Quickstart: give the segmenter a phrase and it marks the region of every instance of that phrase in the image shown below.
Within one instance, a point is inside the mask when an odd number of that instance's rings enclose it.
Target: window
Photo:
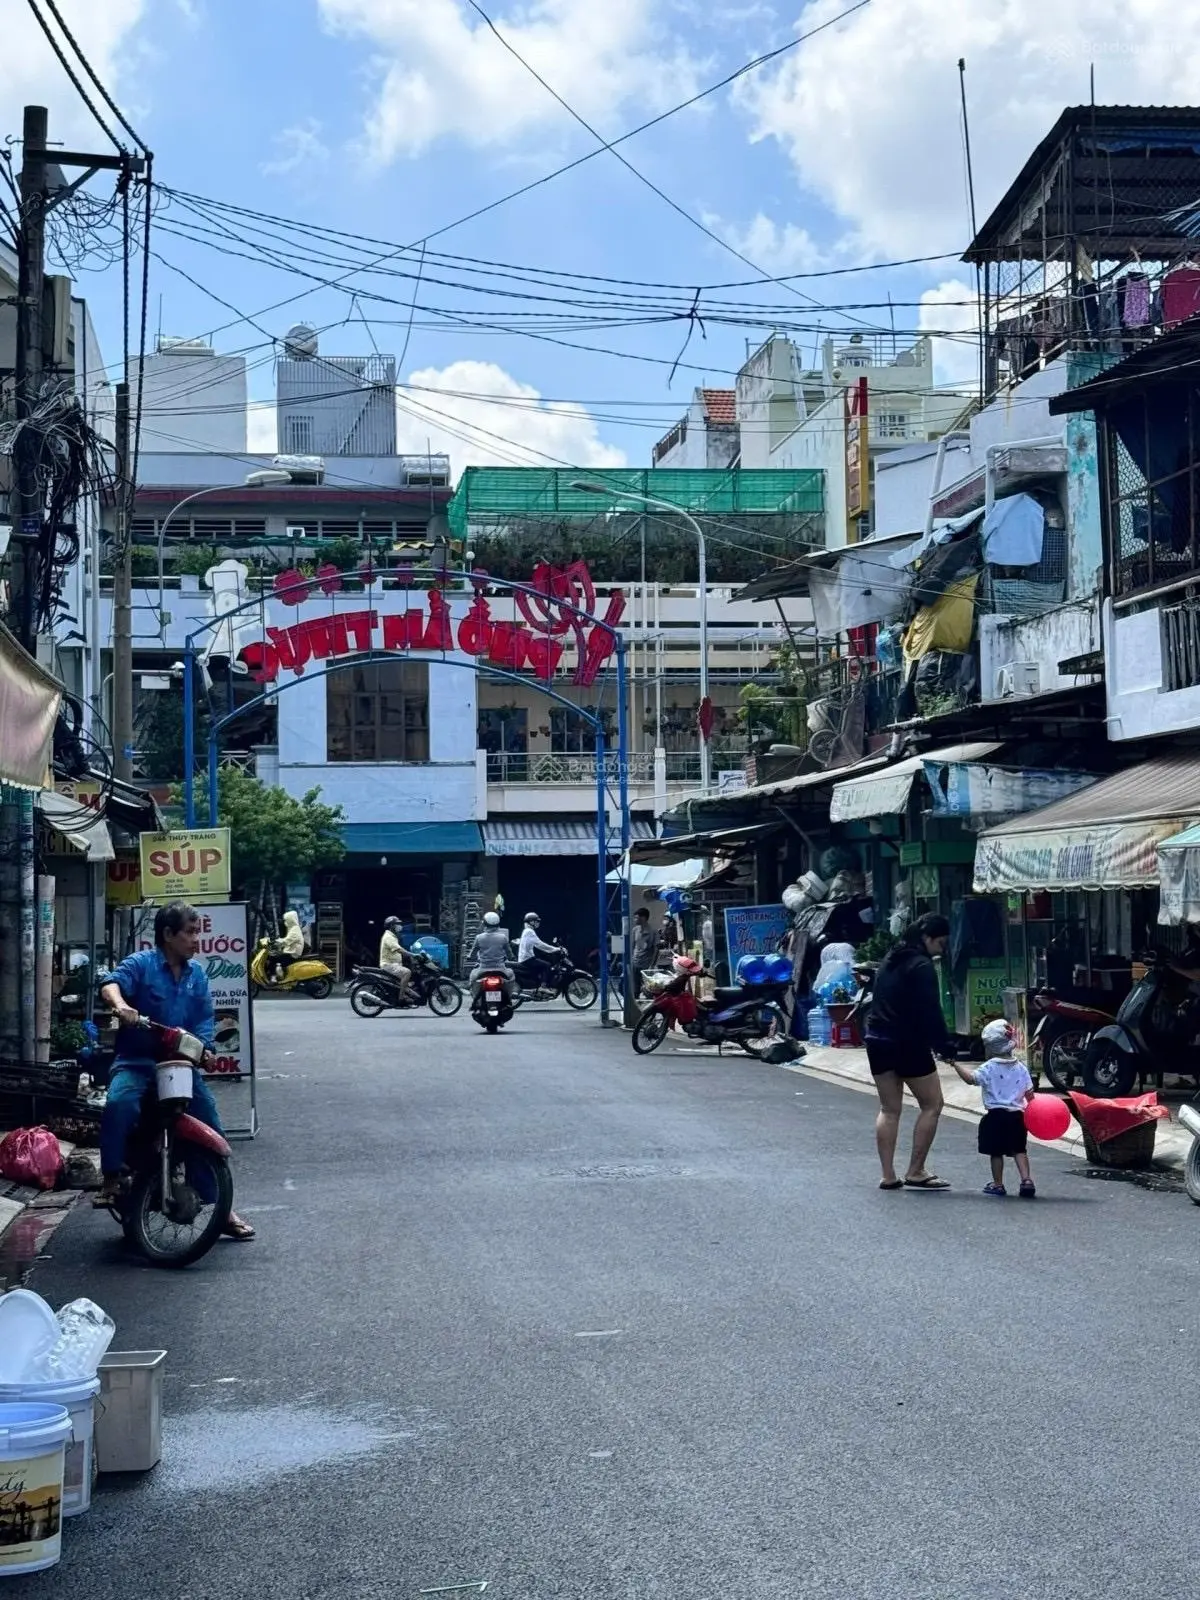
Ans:
[[[292,454],[312,454],[314,449],[314,418],[310,415],[290,415],[285,418],[285,452]]]
[[[902,439],[908,437],[908,422],[907,413],[901,412],[876,412],[876,436],[882,439]]]
[[[327,676],[327,759],[331,762],[428,762],[429,756],[428,664],[422,662],[400,661],[364,661]]]
[[[587,722],[576,712],[566,707],[554,706],[551,710],[551,749],[554,754],[576,755],[593,753],[595,746],[595,734]]]

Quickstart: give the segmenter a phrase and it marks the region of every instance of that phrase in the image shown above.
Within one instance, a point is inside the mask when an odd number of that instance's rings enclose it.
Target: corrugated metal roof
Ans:
[[[500,817],[488,820],[483,826],[487,841],[504,840],[550,841],[555,840],[586,840],[594,849],[597,836],[597,825],[594,818],[562,817],[549,815],[535,818],[514,818]],[[631,818],[631,840],[655,839],[654,823],[646,819]]]
[[[1102,824],[1192,818],[1200,813],[1200,752],[1186,752],[1154,759],[1127,769],[1040,810],[1028,813],[986,831],[984,838],[1001,837]]]

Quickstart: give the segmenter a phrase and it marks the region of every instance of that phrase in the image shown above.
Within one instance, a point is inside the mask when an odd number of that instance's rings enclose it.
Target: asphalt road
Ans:
[[[1063,1155],[1034,1153],[1038,1202],[987,1200],[972,1125],[945,1121],[934,1153],[953,1194],[879,1193],[867,1096],[746,1060],[663,1052],[644,1060],[588,1017],[541,1010],[489,1041],[462,1015],[357,1021],[344,1001],[261,1004],[262,1137],[237,1151],[239,1203],[261,1230],[254,1245],[224,1244],[201,1266],[178,1276],[143,1270],[123,1256],[108,1219],[80,1209],[59,1230],[32,1284],[56,1303],[86,1292],[114,1312],[120,1348],[169,1349],[166,1459],[146,1480],[102,1486],[90,1515],[69,1527],[59,1570],[5,1584],[6,1594],[72,1600],[396,1600],[482,1579],[496,1600],[678,1597],[825,1600],[1100,1600],[1194,1592],[1195,1414],[1200,1214],[1182,1195],[1089,1180]]]

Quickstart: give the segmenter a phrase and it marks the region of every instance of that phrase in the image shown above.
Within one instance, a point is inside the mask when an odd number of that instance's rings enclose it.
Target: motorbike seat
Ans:
[[[746,989],[742,986],[721,986],[714,990],[713,999],[715,1003],[726,1005],[736,1002],[746,997]]]

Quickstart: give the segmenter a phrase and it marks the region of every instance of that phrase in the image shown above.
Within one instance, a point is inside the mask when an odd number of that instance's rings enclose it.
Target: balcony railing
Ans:
[[[574,754],[507,752],[488,752],[487,757],[487,780],[489,784],[567,785],[596,783],[596,760],[594,755]],[[666,776],[668,784],[698,784],[701,776],[699,752],[666,752]],[[630,783],[652,784],[654,780],[654,753],[649,751],[632,753],[627,759],[627,776]],[[742,766],[743,753],[713,749],[712,766],[714,772]],[[612,752],[605,760],[606,775],[615,780],[618,774],[617,756]]]

